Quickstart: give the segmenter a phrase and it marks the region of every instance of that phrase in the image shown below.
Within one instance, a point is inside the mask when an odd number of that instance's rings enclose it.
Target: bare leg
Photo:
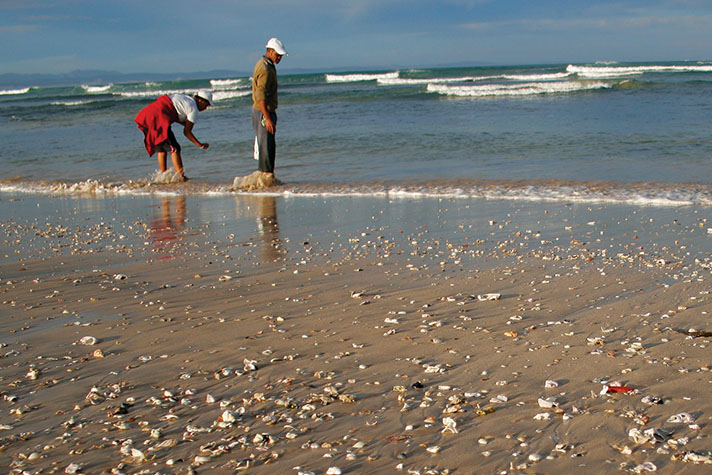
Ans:
[[[162,173],[166,171],[166,152],[157,152],[157,157],[158,161],[159,169]]]
[[[172,154],[171,152],[171,157],[173,165],[179,177],[185,179],[183,166],[182,162],[182,158],[180,152],[173,152]]]

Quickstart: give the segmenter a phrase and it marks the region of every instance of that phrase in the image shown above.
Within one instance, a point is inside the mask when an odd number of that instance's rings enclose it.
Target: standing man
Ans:
[[[184,174],[181,152],[181,148],[171,129],[171,123],[178,122],[184,126],[183,134],[194,144],[201,149],[208,149],[209,143],[202,143],[194,136],[192,129],[197,120],[198,113],[213,105],[211,92],[206,90],[200,90],[192,97],[183,94],[163,95],[140,111],[134,120],[143,132],[145,148],[150,157],[156,152],[160,171],[166,172],[166,155],[170,152],[172,163],[181,182],[187,180]]]
[[[266,53],[256,64],[253,72],[252,89],[253,106],[251,114],[253,127],[255,131],[254,155],[258,162],[258,171],[274,176],[274,171],[276,148],[275,135],[276,131],[278,99],[278,87],[277,74],[275,65],[279,63],[284,55],[288,54],[280,40],[272,37],[266,44]]]

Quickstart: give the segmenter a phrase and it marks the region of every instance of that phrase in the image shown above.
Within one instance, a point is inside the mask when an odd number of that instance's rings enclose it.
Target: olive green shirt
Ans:
[[[272,112],[276,111],[278,104],[278,96],[277,92],[278,88],[276,66],[268,59],[264,57],[259,59],[254,68],[252,83],[252,89],[253,107],[259,111],[259,101],[264,100],[268,111]]]

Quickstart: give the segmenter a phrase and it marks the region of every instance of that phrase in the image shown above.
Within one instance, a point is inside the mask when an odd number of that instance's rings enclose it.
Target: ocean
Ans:
[[[712,113],[712,62],[674,62],[650,64],[612,63],[394,70],[349,73],[281,75],[276,174],[285,184],[268,192],[274,194],[464,197],[563,202],[607,202],[654,205],[712,204],[712,142],[710,132]],[[248,174],[257,167],[252,155],[250,77],[152,82],[11,88],[0,91],[0,130],[2,135],[0,192],[126,194],[228,194],[234,177]],[[183,138],[180,125],[174,125],[183,153],[188,183],[156,188],[156,160],[144,153],[142,135],[132,120],[140,109],[162,94],[191,93],[203,87],[213,90],[216,105],[201,114],[193,132],[202,141],[210,143],[210,149],[202,151]]]

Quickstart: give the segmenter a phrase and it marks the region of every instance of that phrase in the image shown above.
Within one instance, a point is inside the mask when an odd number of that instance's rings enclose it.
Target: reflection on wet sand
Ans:
[[[243,196],[236,197],[236,216],[252,216],[256,218],[258,233],[262,241],[262,256],[265,261],[276,261],[281,259],[284,251],[280,237],[277,215],[276,197],[272,196]]]
[[[186,201],[185,196],[178,196],[174,197],[163,197],[160,207],[160,214],[156,213],[151,223],[152,251],[162,254],[158,259],[164,259],[174,257],[178,242],[180,237],[179,234],[184,227],[186,216]]]

